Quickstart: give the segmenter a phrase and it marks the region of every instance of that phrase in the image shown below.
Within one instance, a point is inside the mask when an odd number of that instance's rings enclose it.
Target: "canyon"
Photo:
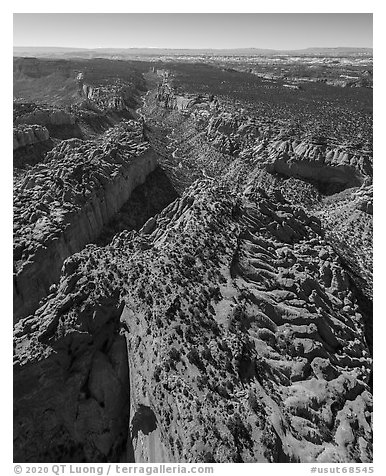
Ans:
[[[356,88],[349,91],[351,103],[326,84],[340,127],[314,125],[315,84],[300,90],[298,104],[289,88],[280,88],[281,102],[269,102],[271,88],[279,87],[242,73],[204,65],[168,64],[167,68],[143,61],[85,60],[15,58],[14,163],[14,462],[132,462],[231,463],[252,462],[331,463],[372,462],[372,152],[366,129],[370,123],[366,92],[360,105]],[[44,93],[60,81],[65,85],[61,95]],[[354,122],[345,123],[351,106]],[[202,77],[199,86],[194,78],[198,70]],[[320,113],[320,122],[329,116],[329,111]],[[298,117],[287,113],[297,106]]]

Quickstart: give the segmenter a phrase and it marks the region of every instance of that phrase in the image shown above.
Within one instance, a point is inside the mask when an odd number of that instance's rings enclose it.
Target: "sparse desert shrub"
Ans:
[[[234,390],[234,385],[232,381],[231,380],[227,380],[225,386],[226,384],[226,388],[231,392],[235,391]]]
[[[169,357],[174,361],[178,362],[180,359],[180,352],[175,347],[171,347],[171,348],[168,353]]]
[[[199,390],[203,390],[208,384],[208,377],[205,375],[201,375],[201,374],[197,376],[197,385],[199,389]]]
[[[198,350],[194,347],[192,347],[189,351],[187,355],[188,360],[193,364],[197,366],[197,367],[201,369],[205,369],[205,368],[199,354]]]
[[[208,346],[205,345],[202,352],[202,357],[207,360],[210,361],[213,359],[211,352]]]
[[[160,381],[160,377],[162,370],[161,366],[160,365],[156,365],[154,372],[154,378],[156,382],[158,382]]]
[[[204,463],[213,463],[217,462],[215,460],[212,452],[208,450],[204,450],[199,456],[198,454],[198,461],[200,461]]]
[[[139,287],[137,292],[138,296],[141,300],[145,300],[146,296],[144,289],[141,287]]]
[[[190,268],[194,266],[195,264],[195,258],[189,255],[184,255],[182,259],[182,261],[183,265]]]
[[[236,441],[239,441],[243,439],[245,440],[249,440],[250,436],[248,431],[243,422],[239,413],[235,412],[234,414],[229,417],[226,424]]]
[[[182,337],[183,336],[183,332],[181,326],[182,325],[176,324],[174,328],[177,334]]]
[[[263,409],[263,407],[261,403],[258,400],[255,393],[251,388],[248,395],[248,403],[251,409],[257,414],[261,413]]]
[[[229,398],[229,394],[228,394],[227,390],[224,385],[220,384],[221,385],[218,385],[216,389],[218,394],[222,397],[225,398]]]
[[[175,441],[176,448],[179,454],[183,453],[182,452],[182,444],[181,439],[177,436],[176,440]]]

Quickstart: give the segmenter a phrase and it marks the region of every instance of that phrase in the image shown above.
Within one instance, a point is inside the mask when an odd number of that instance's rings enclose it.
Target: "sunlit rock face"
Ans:
[[[15,328],[15,375],[16,389],[28,371],[30,384],[16,391],[16,411],[25,420],[26,401],[31,417],[27,421],[29,430],[15,439],[27,460],[49,459],[60,441],[94,461],[118,457],[112,436],[134,461],[202,462],[333,461],[338,462],[371,461],[371,395],[369,387],[371,363],[361,311],[339,258],[324,240],[319,221],[276,195],[272,197],[252,187],[243,194],[236,194],[209,182],[195,184],[138,233],[122,232],[105,248],[90,246],[65,262],[58,289],[32,317],[20,321]],[[124,419],[115,427],[115,408],[124,409]],[[45,393],[40,382],[46,379],[51,390]],[[101,438],[99,426],[104,421],[105,437]],[[70,401],[62,405],[65,395],[71,395]],[[55,376],[55,386],[51,386],[51,371]],[[92,343],[84,356],[84,344]],[[88,445],[99,449],[93,454]],[[41,443],[32,445],[30,439]]]
[[[95,142],[87,142],[76,139],[65,141],[48,153],[46,161],[35,167],[16,183],[14,205],[14,258],[15,262],[14,291],[14,314],[17,319],[35,310],[39,300],[47,294],[50,286],[59,280],[61,265],[66,258],[97,238],[103,228],[128,199],[136,186],[144,182],[146,178],[157,166],[157,154],[142,141],[140,128],[133,123],[129,123],[107,133]]]
[[[47,141],[49,138],[49,132],[45,127],[37,125],[30,126],[21,126],[14,128],[13,133],[13,149],[14,151],[20,148],[24,147],[28,145],[32,145],[37,143]]]
[[[195,66],[184,64],[177,74],[150,63],[145,75],[150,89],[140,105],[135,96],[145,83],[132,72],[144,63],[98,60],[94,62],[62,61],[57,65],[69,69],[65,89],[54,90],[54,108],[24,101],[13,106],[15,118],[41,111],[42,124],[17,124],[15,156],[29,153],[41,157],[14,170],[14,460],[18,462],[254,462],[372,462],[372,154],[368,151],[371,137],[356,116],[357,140],[339,140],[311,121],[315,104],[302,88],[285,88],[275,81],[255,83],[237,72],[200,66],[201,93],[196,92]],[[296,105],[297,97],[306,102],[300,122],[290,115],[282,99]],[[64,76],[50,70],[45,98]],[[27,73],[42,81],[39,60],[32,60]],[[75,118],[73,125],[56,115],[57,126],[48,120],[55,110]],[[33,79],[27,83],[35,96],[40,92]],[[261,108],[261,98],[269,99],[269,108]],[[239,93],[248,100],[244,103],[235,99]],[[253,82],[259,94],[247,89]]]

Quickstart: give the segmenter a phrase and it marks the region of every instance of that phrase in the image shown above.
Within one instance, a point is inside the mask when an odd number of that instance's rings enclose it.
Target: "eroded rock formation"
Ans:
[[[37,125],[28,126],[24,125],[13,129],[13,150],[15,150],[28,145],[32,145],[41,142],[47,141],[50,138],[48,130],[45,127]]]
[[[105,249],[92,246],[66,260],[58,290],[34,316],[20,321],[15,328],[15,388],[28,380],[29,388],[17,392],[16,421],[23,429],[15,442],[18,453],[27,461],[47,461],[64,440],[66,448],[75,448],[90,461],[118,458],[115,445],[125,445],[134,461],[208,462],[311,461],[326,462],[371,461],[371,394],[369,390],[371,359],[366,342],[361,310],[350,289],[348,277],[333,249],[325,242],[319,221],[307,215],[303,209],[289,205],[278,195],[270,197],[251,186],[242,196],[209,182],[193,185],[183,197],[169,206],[138,233],[122,232]],[[122,346],[120,334],[125,337],[129,367],[129,383],[121,376],[122,366],[112,354],[111,348]],[[129,425],[115,428],[115,408],[124,408],[123,395],[127,396]],[[100,311],[107,298],[114,312]],[[107,381],[117,389],[117,395],[109,392]],[[85,356],[83,342],[91,342]],[[109,326],[110,331],[101,333],[102,325]],[[56,390],[50,389],[53,374]],[[69,459],[66,449],[60,458]]]
[[[154,76],[163,82],[146,96],[145,104],[136,112],[143,120],[118,123],[131,108],[125,97],[126,81],[92,82],[92,72],[78,74],[78,96],[84,102],[68,109],[82,127],[92,127],[97,136],[91,140],[70,139],[59,142],[40,164],[15,178],[14,460],[20,462],[372,462],[372,157],[366,143],[346,143],[303,128],[290,119],[276,121],[254,113],[224,98],[186,92],[174,87],[172,73],[159,69]],[[115,127],[98,137],[109,121]]]
[[[34,310],[38,304],[39,300],[47,294],[50,286],[58,280],[63,261],[72,254],[82,249],[85,244],[94,241],[108,222],[128,199],[136,186],[144,182],[146,178],[157,166],[157,156],[142,139],[141,128],[132,121],[109,131],[95,142],[75,139],[64,141],[48,153],[45,162],[36,166],[15,184],[14,199],[14,256],[15,266],[14,289],[14,314],[16,319]]]
[[[36,107],[36,109],[30,112],[23,114],[19,115],[14,119],[15,124],[29,124],[34,125],[36,124],[44,126],[52,126],[75,125],[75,117],[72,115],[60,109]]]

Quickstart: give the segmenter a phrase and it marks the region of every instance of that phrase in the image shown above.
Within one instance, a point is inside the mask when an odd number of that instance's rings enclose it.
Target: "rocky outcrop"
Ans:
[[[157,98],[162,106],[168,109],[172,109],[180,111],[189,111],[193,106],[201,104],[211,104],[213,108],[217,104],[213,96],[207,95],[208,96],[188,94],[183,95],[176,93],[174,89],[167,78],[158,87]]]
[[[182,96],[179,104],[179,97],[168,79],[164,79],[158,89],[157,100],[162,107],[182,111],[188,111],[191,118],[195,120],[199,129],[203,130],[209,143],[223,154],[261,164],[269,172],[313,182],[324,193],[330,194],[348,188],[361,186],[364,182],[372,179],[372,153],[352,144],[339,144],[335,140],[320,136],[305,134],[292,125],[283,122],[277,124],[264,117],[251,117],[245,110],[222,104],[217,100],[215,106],[213,97],[208,96],[204,102],[199,96],[189,95]],[[204,110],[206,114],[198,114]]]
[[[126,458],[127,431],[129,416],[129,381],[125,339],[119,332],[119,316],[123,309],[116,306],[116,299],[106,296],[84,329],[73,332],[69,329],[68,333],[51,355],[40,356],[37,352],[26,365],[15,364],[14,390],[15,394],[15,435],[14,461],[50,462],[119,461]],[[32,395],[30,391],[35,381],[41,381],[36,395]],[[29,437],[27,428],[34,428],[34,439]],[[58,309],[58,317],[63,310]],[[38,404],[36,397],[41,400]],[[48,398],[50,403],[47,407]]]
[[[35,110],[21,115],[15,118],[14,122],[16,125],[21,124],[29,124],[34,125],[36,124],[44,126],[52,126],[75,125],[75,116],[61,109],[37,107],[37,106]]]
[[[324,143],[317,143],[310,141],[293,141],[287,140],[274,142],[269,146],[267,170],[288,176],[292,176],[327,184],[336,184],[340,185],[344,188],[349,188],[362,185],[367,177],[372,177],[372,165],[370,157],[343,147],[333,147],[328,144],[326,139]]]
[[[320,206],[316,207],[315,213],[321,220],[326,231],[326,235],[328,240],[340,255],[359,291],[365,295],[368,300],[372,303],[373,281],[373,199],[372,194],[373,186],[364,184],[362,187],[348,190],[334,195],[329,199],[324,200]],[[372,312],[370,303],[368,311]]]
[[[145,225],[140,232],[122,232],[106,247],[90,246],[65,261],[60,285],[35,315],[22,320],[15,325],[15,461],[54,461],[60,460],[116,461],[120,449],[126,442],[126,461],[149,462],[371,462],[371,395],[369,386],[371,359],[365,337],[362,311],[350,286],[350,280],[333,248],[325,241],[319,220],[306,214],[302,208],[288,204],[277,191],[270,196],[251,186],[242,195],[208,181],[194,184],[186,193]],[[116,407],[122,410],[123,420],[116,421]]]
[[[28,145],[32,145],[41,142],[47,141],[50,138],[48,130],[45,127],[37,125],[27,126],[29,125],[21,125],[23,126],[14,127],[13,132],[13,150],[15,150]]]
[[[84,73],[79,73],[76,79],[78,86],[79,95],[96,107],[101,111],[114,111],[118,112],[127,111],[136,105],[135,97],[138,93],[132,84],[126,84],[117,79],[114,82],[104,86],[100,86],[92,85],[87,82]]]
[[[29,125],[34,127],[41,126],[47,129],[51,138],[60,139],[66,139],[75,137],[79,138],[83,138],[83,134],[79,127],[78,119],[75,113],[71,111],[72,107],[66,107],[52,106],[28,102],[20,102],[14,101],[14,127],[19,128],[25,127]]]
[[[14,257],[15,265],[14,288],[14,315],[16,320],[35,310],[39,302],[48,292],[51,285],[59,279],[61,266],[66,258],[97,238],[103,228],[129,198],[136,186],[144,182],[146,178],[157,166],[157,156],[142,139],[141,127],[132,121],[109,131],[103,136],[95,141],[81,141],[76,139],[65,141],[49,152],[44,163],[36,166],[16,183],[14,198]]]
[[[163,71],[151,78],[164,81],[158,89],[148,93],[143,108],[136,110],[144,122],[120,124],[97,140],[65,140],[49,153],[45,162],[15,177],[15,302],[18,306],[14,326],[14,460],[20,462],[291,462],[368,463],[372,461],[372,185],[372,166],[368,114],[356,114],[355,107],[333,104],[320,116],[326,118],[331,110],[339,119],[325,128],[314,111],[319,103],[296,91],[306,106],[282,104],[280,84],[261,86],[249,105],[250,84],[238,77],[222,76],[221,70],[201,70],[197,76],[209,73],[202,95],[181,93],[196,90],[182,82],[185,63],[176,77]],[[76,66],[78,89],[73,96],[82,102],[65,110],[76,116],[76,124],[100,134],[107,122],[114,125],[130,111],[120,88],[131,83],[125,79],[128,62],[96,62]],[[217,99],[205,93],[209,89],[231,95]],[[67,99],[73,94],[75,73],[71,71]],[[355,117],[348,127],[338,131],[352,110]],[[103,66],[109,80],[94,72]],[[17,114],[30,114],[29,106],[21,107]]]
[[[20,125],[13,128],[13,166],[18,169],[19,174],[27,165],[33,165],[41,161],[45,155],[53,146],[53,142],[46,127],[37,125]]]

